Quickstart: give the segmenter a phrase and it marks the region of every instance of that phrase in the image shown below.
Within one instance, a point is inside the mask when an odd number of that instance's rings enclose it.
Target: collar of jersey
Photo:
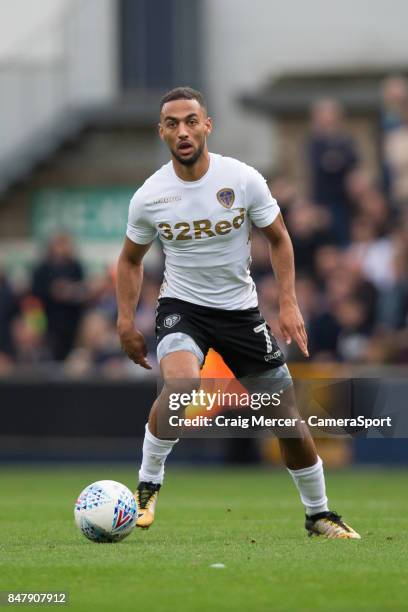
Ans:
[[[184,186],[188,188],[193,188],[201,185],[207,181],[213,169],[214,163],[214,157],[212,153],[209,153],[209,166],[206,173],[199,179],[195,181],[185,181],[178,177],[175,171],[171,162],[171,166],[173,171],[173,173],[177,180]]]

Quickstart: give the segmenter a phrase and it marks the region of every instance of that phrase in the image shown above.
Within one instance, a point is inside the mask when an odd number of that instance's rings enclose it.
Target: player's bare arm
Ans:
[[[141,288],[143,280],[143,258],[151,244],[143,245],[136,244],[126,237],[118,262],[117,273],[117,292],[118,314],[117,327],[122,347],[132,361],[146,369],[152,369],[146,358],[147,352],[146,344],[142,333],[135,327],[135,311],[139,300]]]
[[[279,305],[280,311],[279,322],[282,333],[286,343],[289,344],[292,340],[295,340],[303,354],[307,357],[309,356],[307,344],[308,344],[307,335],[303,319],[297,302],[295,290],[295,275],[294,256],[292,244],[281,214],[279,214],[273,223],[261,230],[268,240],[271,262],[278,285],[279,295]]]

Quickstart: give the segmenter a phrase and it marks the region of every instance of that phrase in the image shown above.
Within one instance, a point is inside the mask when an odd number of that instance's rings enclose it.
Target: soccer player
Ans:
[[[272,265],[279,289],[280,327],[286,342],[296,341],[304,355],[308,356],[306,330],[296,299],[293,249],[276,200],[272,197],[264,179],[255,169],[237,160],[208,152],[207,140],[213,128],[202,94],[188,87],[178,87],[161,98],[159,134],[169,149],[172,160],[154,173],[133,196],[130,205],[126,239],[118,263],[117,279],[118,315],[118,331],[123,349],[134,362],[150,370],[144,337],[135,326],[135,312],[143,281],[143,258],[155,238],[159,236],[165,255],[165,272],[158,302],[156,326],[158,359],[165,385],[179,381],[197,381],[209,347],[219,352],[236,377],[269,382],[272,388],[286,380],[292,390],[291,415],[297,414],[290,374],[281,351],[258,309],[256,288],[250,274],[250,223],[261,229],[269,244]],[[280,437],[279,442],[284,462],[298,489],[306,512],[305,526],[308,533],[334,538],[360,539],[359,535],[328,508],[322,462],[307,427],[299,425],[296,437]],[[159,490],[163,482],[165,460],[178,440],[158,437],[158,415],[168,399],[163,391],[152,406],[143,442],[143,457],[136,494],[139,510],[138,527],[147,528],[153,523]]]

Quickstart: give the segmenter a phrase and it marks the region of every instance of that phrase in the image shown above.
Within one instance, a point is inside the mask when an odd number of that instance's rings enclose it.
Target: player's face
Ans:
[[[177,100],[168,102],[163,106],[160,118],[159,131],[161,139],[166,143],[175,159],[183,165],[190,166],[194,164],[201,156],[206,146],[206,138],[211,132],[212,127],[211,120],[204,109],[197,100]]]

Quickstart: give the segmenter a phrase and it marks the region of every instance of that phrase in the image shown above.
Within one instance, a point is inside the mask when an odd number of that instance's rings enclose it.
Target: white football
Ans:
[[[135,526],[138,514],[136,501],[131,491],[121,483],[110,480],[100,480],[86,487],[80,494],[75,504],[74,513],[76,525],[87,538],[95,542],[117,542],[128,536]]]

